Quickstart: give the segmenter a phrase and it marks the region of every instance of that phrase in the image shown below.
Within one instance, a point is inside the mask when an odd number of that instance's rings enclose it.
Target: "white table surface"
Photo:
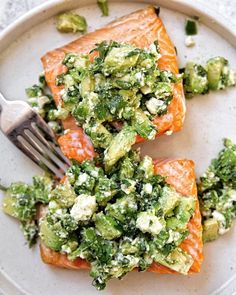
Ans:
[[[19,17],[34,7],[43,3],[51,0],[0,0],[0,31],[2,30],[17,18]],[[225,16],[230,20],[236,23],[236,0],[202,0],[200,1],[205,2],[205,4],[218,11]],[[189,2],[195,2],[200,0],[189,0]]]

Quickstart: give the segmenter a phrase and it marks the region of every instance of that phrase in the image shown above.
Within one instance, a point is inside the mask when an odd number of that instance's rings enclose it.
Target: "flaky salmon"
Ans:
[[[66,71],[66,67],[62,65],[62,61],[66,53],[70,52],[82,54],[88,54],[95,46],[99,42],[112,40],[120,42],[124,42],[142,48],[148,48],[154,41],[158,41],[160,48],[161,57],[158,62],[159,67],[163,70],[168,70],[176,74],[179,72],[176,54],[174,46],[170,39],[162,22],[158,15],[157,10],[153,7],[148,7],[118,19],[104,27],[93,32],[88,33],[67,45],[49,52],[42,57],[42,62],[44,67],[46,80],[48,85],[51,90],[56,103],[59,104],[61,100],[61,91],[64,86],[56,86],[55,81],[58,75]],[[185,101],[182,83],[173,84],[173,98],[168,108],[168,112],[164,115],[155,118],[154,123],[158,130],[157,135],[159,136],[168,131],[170,133],[181,130],[185,115]],[[73,118],[69,118],[63,122],[64,128],[69,129],[72,133],[79,128]],[[59,141],[63,151],[66,150],[64,144],[68,145],[68,135],[66,135],[66,140]],[[137,143],[144,140],[138,135]],[[67,156],[71,157],[67,150]]]
[[[194,164],[191,160],[164,160],[158,161],[155,161],[155,173],[166,177],[167,182],[177,190],[181,195],[186,196],[191,195],[197,197],[197,191],[195,179]],[[197,202],[196,210],[188,225],[189,235],[181,244],[181,248],[191,255],[194,261],[189,273],[199,272],[203,258],[202,250],[203,246],[202,239],[202,232],[201,217],[199,209],[199,203]],[[45,263],[60,267],[72,269],[82,269],[89,268],[89,264],[85,261],[79,258],[73,261],[68,260],[66,255],[50,250],[41,243],[40,247],[42,259]],[[147,271],[159,273],[176,273],[168,268],[157,263],[153,263]]]

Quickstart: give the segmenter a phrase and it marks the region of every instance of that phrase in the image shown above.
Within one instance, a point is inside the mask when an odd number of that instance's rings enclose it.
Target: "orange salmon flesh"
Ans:
[[[92,32],[86,34],[74,41],[60,48],[51,51],[45,54],[42,58],[47,84],[51,90],[56,104],[61,103],[61,91],[64,86],[56,86],[55,82],[58,75],[66,71],[66,67],[62,65],[62,61],[66,53],[88,54],[94,48],[96,44],[105,40],[109,41],[113,40],[118,42],[122,42],[130,44],[140,48],[148,48],[154,41],[158,41],[160,48],[161,57],[158,62],[158,66],[163,70],[169,70],[175,74],[179,73],[175,48],[169,37],[161,20],[158,16],[154,7],[148,7],[118,19],[109,24],[104,27]],[[161,135],[168,131],[170,133],[178,131],[182,128],[185,116],[185,101],[182,82],[171,85],[173,88],[173,98],[168,108],[168,112],[162,116],[156,117],[153,121],[158,131],[157,136]],[[63,135],[59,142],[62,149],[70,159],[75,157],[75,145],[68,143],[68,135]],[[71,134],[79,129],[74,118],[69,118],[63,121],[64,128],[70,130]],[[145,140],[138,135],[137,143]],[[80,161],[81,157],[79,150],[78,160]],[[72,155],[70,155],[70,149],[72,146]]]

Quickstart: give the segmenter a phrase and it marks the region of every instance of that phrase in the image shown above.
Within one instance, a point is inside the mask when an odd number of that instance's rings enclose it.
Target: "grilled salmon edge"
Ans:
[[[155,161],[155,173],[162,175],[167,177],[167,182],[177,190],[181,194],[186,196],[191,195],[195,196],[197,199],[197,191],[195,179],[194,165],[193,161],[187,160],[174,160],[160,160]],[[190,269],[189,274],[199,272],[203,259],[203,252],[201,216],[199,209],[199,203],[197,200],[197,206],[194,215],[190,221],[188,227],[190,234],[181,244],[181,248],[190,254],[193,258],[194,262]],[[62,267],[70,269],[88,269],[89,265],[86,261],[79,258],[73,261],[69,260],[66,255],[52,250],[46,247],[41,240],[40,249],[41,257],[44,262],[58,267]],[[150,272],[168,274],[177,273],[170,269],[157,263],[153,263],[151,267],[147,270]],[[42,209],[41,215],[45,215],[45,209]]]
[[[62,61],[66,52],[87,53],[94,48],[95,44],[105,40],[114,40],[131,44],[142,48],[147,47],[156,40],[158,40],[162,57],[158,60],[159,67],[163,70],[169,70],[177,74],[179,73],[176,54],[174,46],[168,35],[164,26],[161,20],[158,16],[154,7],[147,7],[147,8],[131,13],[116,20],[104,27],[99,29],[94,32],[87,33],[76,40],[63,47],[53,50],[45,54],[41,59],[44,67],[46,80],[49,87],[57,104],[61,101],[61,95],[60,93],[64,86],[55,86],[55,80],[57,76],[65,71],[66,67],[61,64]],[[156,117],[153,122],[157,126],[158,132],[157,137],[168,131],[173,132],[181,130],[184,121],[186,109],[182,83],[176,83],[173,87],[174,96],[168,108],[168,113],[160,117]],[[76,124],[75,119],[68,118],[63,123],[65,129],[76,130],[79,128]],[[139,136],[137,138],[137,143],[145,140]],[[142,30],[142,35],[140,32],[140,27]]]

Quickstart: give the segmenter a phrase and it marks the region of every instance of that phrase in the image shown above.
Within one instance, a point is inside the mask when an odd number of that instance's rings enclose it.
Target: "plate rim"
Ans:
[[[70,6],[70,10],[81,7],[91,5],[96,3],[96,0],[52,0],[39,5],[29,11],[17,19],[1,32],[0,33],[0,51],[3,51],[21,35],[26,32],[41,21],[48,19],[63,11],[68,10],[68,5]],[[192,16],[196,15],[200,16],[201,23],[205,24],[224,38],[236,48],[236,24],[233,23],[227,18],[220,13],[206,5],[202,0],[198,0],[190,3],[189,0],[167,0],[169,1],[161,0],[128,0],[129,2],[144,3],[156,5],[160,5],[162,7]],[[26,295],[28,292],[24,290],[15,282],[0,268],[0,281],[1,285],[0,290],[0,294]],[[211,295],[215,295],[224,290],[233,282],[230,279],[219,290],[215,290]],[[110,2],[124,2],[127,0],[110,0]]]

